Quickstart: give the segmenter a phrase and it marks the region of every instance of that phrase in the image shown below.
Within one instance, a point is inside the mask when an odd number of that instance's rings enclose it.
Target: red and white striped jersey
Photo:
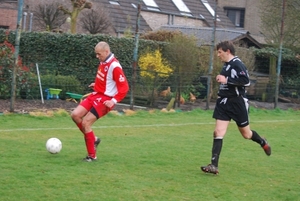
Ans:
[[[112,97],[112,100],[116,103],[121,101],[126,95],[129,89],[129,87],[128,82],[121,66],[119,62],[114,56],[114,54],[110,54],[108,58],[103,62],[100,62],[95,80],[94,91],[100,93],[104,94],[104,95]]]

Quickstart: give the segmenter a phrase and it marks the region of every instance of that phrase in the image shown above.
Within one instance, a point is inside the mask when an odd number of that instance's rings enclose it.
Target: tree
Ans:
[[[282,8],[282,0],[261,0],[260,13],[262,24],[261,28],[263,33],[266,37],[266,41],[271,44],[278,46],[280,39],[281,20],[282,14],[281,16]],[[283,42],[285,46],[290,47],[296,46],[300,47],[300,0],[286,0],[286,5],[284,23],[284,40]]]
[[[104,33],[109,33],[110,29],[112,26],[112,24],[110,20],[109,15],[106,10],[102,7],[97,8],[87,11],[82,13],[82,17],[80,21],[81,27],[82,25],[83,30],[87,31],[91,34]]]
[[[166,54],[168,59],[171,64],[175,68],[174,72],[176,75],[176,81],[177,95],[176,95],[178,106],[180,106],[180,102],[181,92],[185,91],[184,87],[191,85],[198,74],[198,70],[199,48],[197,45],[197,38],[185,35],[174,35],[174,37],[170,40],[170,44],[166,48]]]
[[[58,6],[61,4],[57,2],[53,2],[51,3],[45,3],[37,5],[34,12],[34,21],[36,25],[37,30],[45,30],[49,31],[57,29],[66,22],[66,20],[67,16],[60,10],[59,11]]]
[[[72,4],[72,11],[69,10],[69,9],[62,5],[61,5],[57,8],[61,10],[66,14],[69,15],[70,19],[71,17],[71,33],[75,34],[76,32],[77,19],[79,15],[79,14],[83,9],[88,8],[86,9],[91,9],[92,7],[92,3],[85,0],[70,0]]]

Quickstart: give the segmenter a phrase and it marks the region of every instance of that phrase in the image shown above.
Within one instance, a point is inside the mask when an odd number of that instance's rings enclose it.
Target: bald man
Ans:
[[[126,95],[129,89],[128,82],[121,66],[119,62],[114,55],[110,50],[110,46],[105,42],[99,42],[95,47],[95,53],[100,62],[97,72],[96,77],[94,82],[89,85],[94,91],[75,108],[71,115],[72,120],[74,121],[79,129],[84,135],[85,142],[87,150],[87,156],[82,161],[91,162],[97,160],[96,151],[97,147],[101,142],[100,138],[96,137],[92,129],[92,125],[100,118],[104,116],[114,107],[116,103],[121,101]]]

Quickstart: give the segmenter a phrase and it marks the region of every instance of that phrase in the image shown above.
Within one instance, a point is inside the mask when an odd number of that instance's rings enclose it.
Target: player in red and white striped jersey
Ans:
[[[96,56],[100,62],[95,80],[95,82],[90,84],[90,86],[94,91],[75,108],[71,115],[73,120],[84,135],[87,151],[88,152],[87,157],[84,158],[84,161],[90,162],[97,159],[96,153],[96,149],[101,140],[97,137],[95,135],[92,129],[92,126],[96,120],[104,116],[114,107],[116,103],[121,101],[126,95],[129,89],[128,82],[120,64],[118,60],[115,58],[113,53],[111,53],[109,45],[105,42],[100,42],[95,46],[95,50]]]

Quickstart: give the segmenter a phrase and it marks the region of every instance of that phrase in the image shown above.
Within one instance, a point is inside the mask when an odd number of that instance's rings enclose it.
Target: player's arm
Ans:
[[[124,99],[129,89],[129,87],[127,79],[122,69],[123,68],[117,67],[113,69],[113,78],[116,83],[116,85],[118,93],[114,96],[112,100],[116,103],[119,102]]]
[[[243,64],[239,62],[240,63],[235,64],[231,70],[231,76],[228,76],[227,79],[227,83],[228,85],[243,86],[248,86],[250,85],[250,81],[249,76],[247,70]]]
[[[89,88],[94,89],[95,83],[94,82],[92,83],[87,87],[91,87]]]

